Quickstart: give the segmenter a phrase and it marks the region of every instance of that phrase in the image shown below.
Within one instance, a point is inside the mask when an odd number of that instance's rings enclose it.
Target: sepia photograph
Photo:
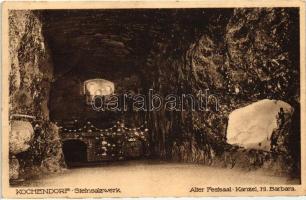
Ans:
[[[174,3],[168,7],[160,4],[115,3],[89,7],[85,4],[70,3],[36,4],[6,2],[3,6],[2,89],[2,188],[7,197],[27,198],[74,197],[170,197],[197,196],[233,196],[292,195],[305,194],[305,145],[305,38],[304,5],[299,1],[279,1],[287,4],[237,6],[208,6],[211,4]]]

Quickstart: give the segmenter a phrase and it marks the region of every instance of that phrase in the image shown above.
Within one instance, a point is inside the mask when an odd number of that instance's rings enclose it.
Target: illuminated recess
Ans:
[[[82,92],[86,97],[86,102],[87,104],[91,104],[96,96],[108,96],[114,94],[115,87],[113,82],[103,79],[91,79],[84,81],[84,83]]]

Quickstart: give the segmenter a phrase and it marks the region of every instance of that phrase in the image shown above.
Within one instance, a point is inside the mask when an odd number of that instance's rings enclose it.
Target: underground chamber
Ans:
[[[12,35],[19,42],[12,57],[20,63],[21,71],[14,62],[12,81],[11,94],[13,100],[12,113],[20,113],[36,117],[31,121],[34,131],[33,141],[29,151],[17,155],[21,168],[36,165],[42,165],[47,168],[54,169],[55,163],[72,164],[96,162],[112,162],[138,159],[143,160],[152,159],[206,164],[232,168],[236,167],[256,169],[265,166],[277,165],[277,170],[299,173],[299,91],[299,78],[298,48],[289,48],[287,44],[298,44],[297,36],[298,28],[296,20],[297,12],[279,9],[265,10],[228,9],[157,9],[117,10],[42,10],[13,14],[17,18],[26,18],[27,25],[24,31],[13,23],[12,28],[21,32],[25,36]],[[281,143],[286,156],[278,157],[278,152],[269,152],[271,139],[264,144],[256,140],[256,144],[235,146],[235,131],[229,143],[227,133],[230,113],[240,108],[262,101],[271,103],[271,99],[288,103],[292,116],[288,117],[276,107],[275,115],[280,117],[283,125],[276,125],[276,132],[290,136],[286,142]],[[215,97],[208,100],[208,108],[194,111],[189,97],[198,97],[200,90],[205,96]],[[152,106],[159,107],[159,98],[163,100],[170,96],[181,98],[183,94],[187,95],[187,101],[172,101],[168,106],[176,105],[175,109],[148,109]],[[281,24],[290,21],[288,30],[283,28]],[[289,168],[281,163],[292,163]],[[276,31],[269,31],[272,24]],[[241,128],[238,123],[230,126]],[[143,106],[142,101],[150,105]],[[31,157],[36,157],[32,163]]]

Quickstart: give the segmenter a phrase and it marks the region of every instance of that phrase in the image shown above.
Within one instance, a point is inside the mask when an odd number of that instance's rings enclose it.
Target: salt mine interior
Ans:
[[[187,19],[183,17],[186,11],[180,12],[168,10],[139,10],[132,13],[124,10],[89,11],[53,11],[42,13],[45,20],[44,32],[46,40],[49,45],[53,59],[54,73],[54,81],[51,85],[49,107],[50,119],[59,122],[66,120],[78,120],[82,123],[93,122],[95,127],[107,129],[111,127],[119,120],[124,120],[125,126],[133,129],[151,121],[149,113],[141,112],[136,112],[130,109],[122,112],[97,112],[90,106],[86,105],[84,95],[80,95],[80,88],[85,80],[100,78],[113,82],[115,86],[115,94],[120,95],[127,93],[148,95],[149,88],[158,91],[163,83],[157,83],[159,77],[158,66],[154,66],[153,59],[159,51],[168,51],[172,49],[172,56],[180,56],[186,47],[177,45],[169,47],[168,40],[178,41],[184,36],[186,41],[197,36],[193,27],[195,23],[202,27],[204,13],[200,10],[194,10],[195,15]],[[167,156],[166,137],[161,135],[164,127],[157,124],[153,129],[153,123],[145,126],[150,126],[150,130],[155,129],[158,135],[148,139],[152,146],[159,148],[149,153],[152,156]],[[182,32],[177,35],[174,31]],[[169,90],[168,93],[177,92]],[[169,29],[169,24],[174,27]]]
[[[277,170],[299,178],[300,170],[300,134],[299,71],[299,30],[298,10],[282,8],[260,9],[228,9],[158,9],[58,10],[10,11],[10,36],[11,58],[10,89],[11,115],[19,113],[35,116],[35,120],[30,120],[34,133],[30,148],[25,151],[9,150],[13,153],[12,165],[18,161],[19,175],[26,177],[32,169],[55,172],[83,163],[118,162],[137,159],[197,163],[222,167],[261,168]],[[268,150],[264,150],[261,141],[258,148],[250,148],[234,145],[229,142],[227,133],[230,112],[265,99],[283,101],[290,107],[291,117],[285,117],[275,130],[286,135],[285,142],[278,144],[277,148],[282,148],[285,156],[279,156]],[[146,98],[150,89],[162,97],[170,94],[179,95],[186,94],[197,95],[198,91],[207,91],[218,99],[218,110],[192,111],[187,102],[185,110],[169,111],[162,109],[150,111],[134,111],[128,101],[127,109],[119,111],[96,111],[86,100],[85,82],[91,80],[95,82],[103,80],[111,88],[113,93],[121,97],[125,94],[143,94]],[[226,154],[235,155],[237,163],[226,162]],[[270,149],[270,137],[267,149]],[[289,167],[283,163],[291,163]]]

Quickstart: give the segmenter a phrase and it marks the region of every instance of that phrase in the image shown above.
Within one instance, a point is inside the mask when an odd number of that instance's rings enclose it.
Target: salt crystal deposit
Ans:
[[[230,144],[237,145],[242,147],[247,148],[259,149],[268,151],[270,150],[271,136],[273,131],[278,127],[277,120],[278,114],[281,108],[283,108],[285,114],[293,114],[293,108],[287,103],[282,101],[265,99],[251,104],[247,106],[234,110],[229,116],[228,126],[227,131],[227,142]]]

